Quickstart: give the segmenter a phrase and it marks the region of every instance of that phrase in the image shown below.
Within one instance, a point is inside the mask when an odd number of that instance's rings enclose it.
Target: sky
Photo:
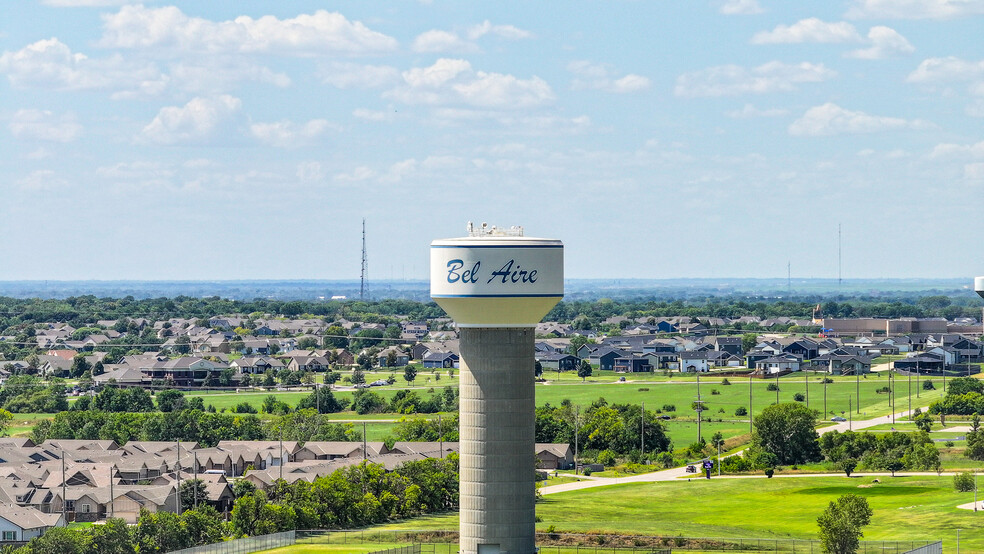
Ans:
[[[5,3],[0,21],[0,280],[61,279],[358,279],[364,217],[370,279],[425,279],[430,240],[464,235],[466,221],[525,226],[526,235],[563,239],[568,278],[786,277],[845,278],[958,277],[984,274],[984,53],[982,0],[865,0],[798,2],[761,0],[659,1],[393,1],[325,2],[26,0]]]

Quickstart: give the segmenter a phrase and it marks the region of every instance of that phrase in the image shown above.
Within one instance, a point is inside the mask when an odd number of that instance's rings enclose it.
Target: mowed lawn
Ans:
[[[866,498],[874,513],[871,525],[865,529],[865,540],[897,540],[930,541],[944,539],[947,550],[955,545],[956,529],[961,528],[961,548],[969,552],[984,552],[984,534],[974,530],[984,528],[984,513],[956,509],[957,505],[973,501],[973,494],[953,492],[952,477],[881,477],[881,483],[874,483],[872,478],[849,478],[841,477],[779,477],[771,479],[720,479],[617,485],[549,495],[537,505],[538,531],[545,531],[552,525],[557,532],[604,532],[662,536],[776,538],[817,539],[816,519],[830,502],[845,494],[857,494]],[[421,518],[378,527],[382,529],[456,529],[458,521],[455,514]]]

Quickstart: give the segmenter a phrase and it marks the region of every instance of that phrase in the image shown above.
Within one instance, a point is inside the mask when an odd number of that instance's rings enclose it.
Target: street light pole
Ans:
[[[752,411],[752,387],[753,379],[751,374],[749,374],[749,405],[748,409],[749,425],[749,433],[752,433],[753,420]]]

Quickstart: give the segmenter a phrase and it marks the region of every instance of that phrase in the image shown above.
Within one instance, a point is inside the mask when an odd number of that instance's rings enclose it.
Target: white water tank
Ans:
[[[431,259],[430,270],[431,296],[460,327],[534,327],[564,295],[563,245],[561,240],[525,237],[520,234],[488,232],[460,238],[435,240],[431,244]],[[521,229],[513,228],[512,233],[521,233]]]

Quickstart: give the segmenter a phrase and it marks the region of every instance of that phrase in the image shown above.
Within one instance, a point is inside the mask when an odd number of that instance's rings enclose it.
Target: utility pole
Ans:
[[[194,474],[194,496],[193,505],[195,510],[197,510],[198,504],[198,487],[199,489],[198,473],[199,463],[197,457],[197,450],[194,454],[194,466],[193,470]]]
[[[804,370],[805,383],[806,391],[806,405],[809,410],[810,401],[809,398],[809,385],[808,372]]]
[[[579,474],[578,473],[578,461],[577,463],[578,454],[579,436],[579,407],[575,407],[575,451],[574,455],[575,471],[575,475]]]
[[[65,454],[62,448],[61,454],[61,458],[62,488],[62,515],[64,523],[67,527],[68,524],[67,517],[67,491],[65,471]]]
[[[823,397],[824,415],[824,419],[828,413],[827,406],[827,384],[828,379],[825,373],[823,381]]]
[[[908,402],[908,415],[911,421],[913,414],[912,415],[911,391],[911,386],[912,382],[911,377],[911,372],[907,372],[908,382],[907,392]]]
[[[280,460],[279,467],[280,465],[279,475],[279,479],[283,480],[284,453],[283,446],[282,434],[283,432],[282,427],[279,436],[279,452]]]
[[[640,444],[640,448],[643,460],[645,460],[645,448],[644,444],[645,432],[645,415],[644,400],[641,404],[641,423]]]
[[[780,393],[779,380],[780,374],[778,371],[776,374],[776,403],[779,404],[780,402]]]
[[[852,399],[849,395],[849,430],[853,430],[853,411],[851,405]]]
[[[703,407],[700,394],[699,381],[699,371],[700,370],[696,371],[697,389],[697,411],[697,433],[698,437],[696,442],[700,442],[702,436],[701,432],[701,428],[702,414]]]
[[[363,421],[363,461],[366,461],[367,457],[367,444],[366,427],[366,423],[367,422]]]
[[[181,479],[180,470],[181,472],[180,463],[180,440],[177,440],[176,443],[177,449],[177,453],[175,471],[177,485],[176,490],[176,515],[181,515],[181,500],[180,493]]]
[[[440,414],[438,416],[438,426],[439,442],[439,446],[440,450],[439,457],[443,459],[443,429],[442,418]]]
[[[115,499],[113,489],[113,484],[115,464],[111,464],[110,469],[110,518],[114,517],[115,513],[114,507]]]
[[[752,381],[753,377],[749,373],[749,405],[748,409],[749,425],[749,433],[751,434],[753,431],[753,425],[752,404],[753,390]]]
[[[855,372],[856,374],[856,388],[857,408],[859,415],[860,413],[860,368],[856,368]]]
[[[895,425],[895,400],[894,379],[891,370],[889,372],[889,396],[892,414],[892,424]]]

